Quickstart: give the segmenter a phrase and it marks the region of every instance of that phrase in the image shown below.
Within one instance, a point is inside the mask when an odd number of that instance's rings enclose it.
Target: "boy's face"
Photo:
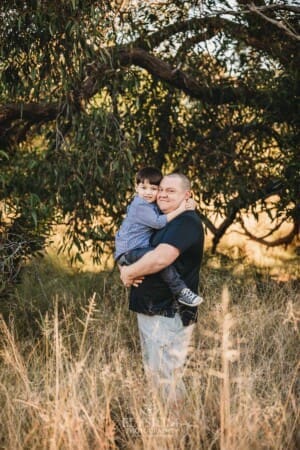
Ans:
[[[136,184],[136,192],[138,196],[142,198],[146,201],[150,203],[151,203],[155,202],[157,197],[159,186],[152,184],[150,184],[148,180],[143,180],[145,181],[138,183],[140,184]]]

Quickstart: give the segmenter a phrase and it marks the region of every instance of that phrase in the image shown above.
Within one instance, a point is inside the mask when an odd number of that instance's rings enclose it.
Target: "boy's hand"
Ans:
[[[181,214],[188,210],[195,210],[196,206],[196,202],[191,198],[187,199],[182,200],[178,207],[173,211],[166,214],[167,219],[168,223],[171,219],[172,220],[180,214]]]
[[[182,201],[178,208],[178,211],[181,212],[185,212],[187,210],[195,210],[196,206],[196,202],[192,198],[188,198],[190,199],[184,200]]]
[[[195,210],[196,208],[196,203],[194,199],[190,198],[187,201],[186,199],[185,205],[185,209],[188,210]]]

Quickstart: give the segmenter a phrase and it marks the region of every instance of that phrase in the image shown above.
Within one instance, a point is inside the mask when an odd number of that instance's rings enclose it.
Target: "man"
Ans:
[[[122,281],[127,286],[131,286],[129,310],[137,312],[138,325],[140,334],[145,370],[153,386],[159,387],[165,397],[174,402],[184,395],[184,386],[182,380],[183,370],[194,325],[197,319],[197,308],[179,304],[174,298],[168,287],[157,273],[173,262],[188,288],[197,293],[199,281],[199,273],[203,254],[204,236],[201,220],[195,211],[186,211],[155,233],[150,244],[156,248],[149,252],[133,265],[120,267]],[[157,203],[162,213],[167,214],[175,210],[184,201],[188,200],[191,196],[190,183],[186,175],[175,173],[165,176],[161,181],[157,198]]]

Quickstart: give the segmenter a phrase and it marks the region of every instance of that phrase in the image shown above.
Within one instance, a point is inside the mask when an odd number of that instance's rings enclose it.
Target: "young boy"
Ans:
[[[150,245],[150,239],[154,230],[162,228],[170,221],[188,209],[194,209],[194,203],[191,199],[183,203],[173,212],[166,214],[161,214],[156,202],[159,186],[162,176],[161,172],[157,169],[152,167],[146,167],[138,172],[136,176],[136,195],[130,204],[127,209],[127,214],[121,225],[115,237],[115,258],[119,265],[127,265],[132,264],[153,248]],[[171,265],[160,272],[162,278],[179,302],[185,305],[192,306],[197,306],[203,302],[203,298],[191,291],[184,283],[174,266]]]

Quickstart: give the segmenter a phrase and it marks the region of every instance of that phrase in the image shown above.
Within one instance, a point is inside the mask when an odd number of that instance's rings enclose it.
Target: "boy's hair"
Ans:
[[[146,180],[151,184],[155,185],[159,185],[163,177],[163,176],[160,170],[156,168],[152,167],[146,167],[139,170],[136,175],[136,184],[142,183]]]

